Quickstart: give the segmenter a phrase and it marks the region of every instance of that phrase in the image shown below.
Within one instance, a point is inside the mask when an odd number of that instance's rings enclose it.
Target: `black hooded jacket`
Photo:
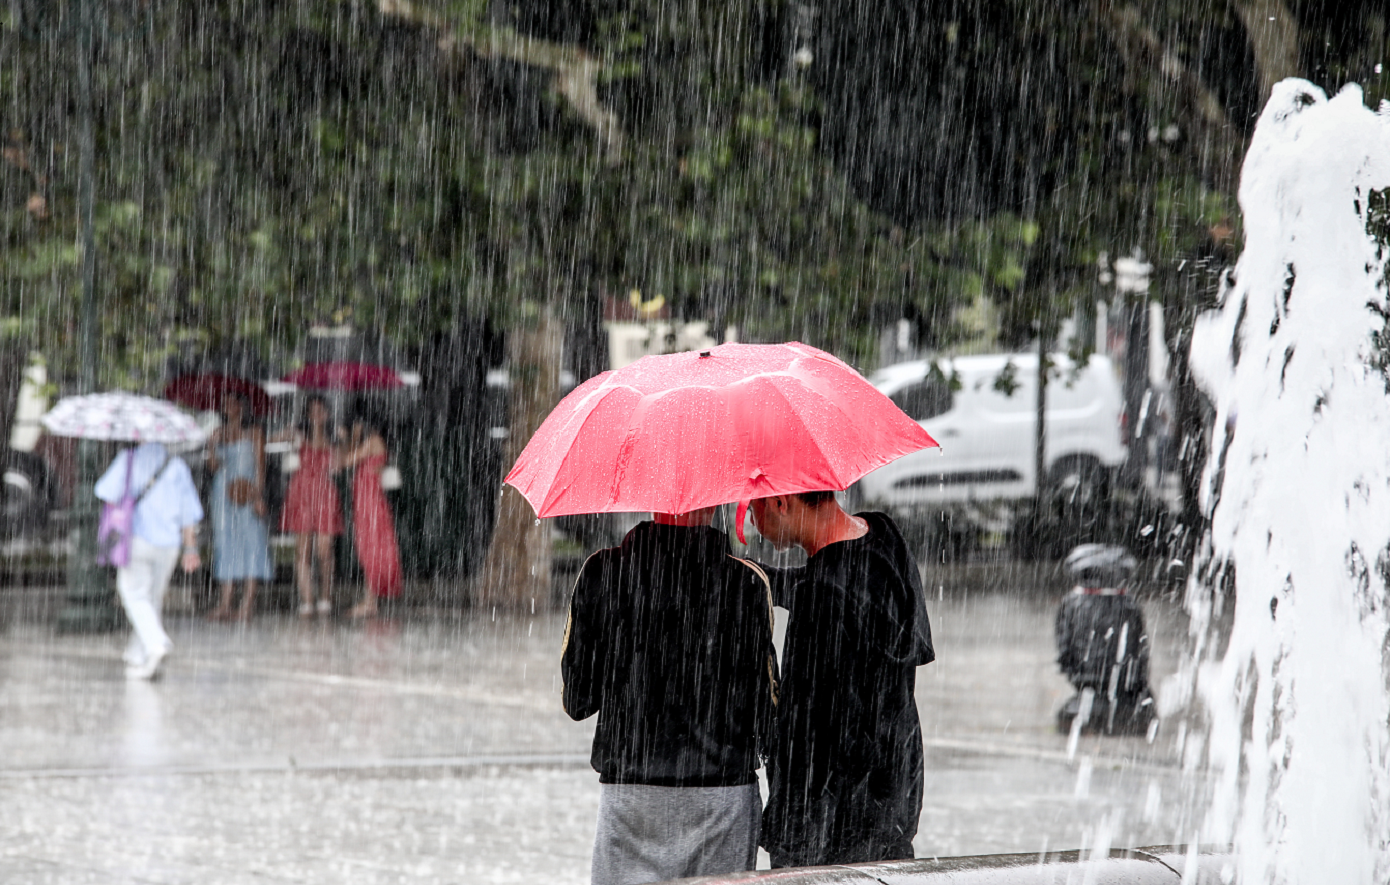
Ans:
[[[619,547],[598,551],[584,564],[574,589],[562,655],[564,710],[577,721],[599,713],[591,759],[602,783],[671,786],[737,786],[755,782],[761,732],[768,727],[776,682],[770,590],[767,577],[756,565],[730,555],[725,534],[709,527],[680,527],[644,522],[630,531]]]
[[[1087,589],[1079,586],[1065,597],[1057,613],[1055,624],[1059,666],[1072,685],[1079,690],[1089,688],[1104,696],[1113,688],[1119,696],[1136,697],[1148,693],[1148,670],[1150,651],[1142,610],[1138,604],[1121,589]]]
[[[916,668],[935,659],[918,566],[893,521],[883,513],[859,513],[870,529],[862,538],[832,544],[815,553],[803,568],[774,572],[774,597],[790,611],[783,652],[776,735],[769,761],[769,800],[763,816],[762,841],[779,867],[864,862],[910,856],[923,798],[923,742],[914,693]]]

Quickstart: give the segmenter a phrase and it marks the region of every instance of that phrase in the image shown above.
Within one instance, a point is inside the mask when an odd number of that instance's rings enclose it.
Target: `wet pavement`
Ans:
[[[55,636],[50,622],[61,591],[0,589],[0,882],[69,883],[586,882],[598,779],[586,762],[593,723],[572,723],[559,708],[558,654],[564,614],[416,610],[363,625],[266,614],[247,626],[228,626],[174,614],[166,622],[176,646],[159,683],[127,683],[120,659],[125,635]],[[1194,783],[1180,772],[1177,728],[1165,721],[1152,739],[1082,737],[1073,755],[1054,725],[1054,712],[1071,691],[1053,663],[1052,620],[1058,593],[1045,590],[966,589],[954,576],[928,574],[938,662],[919,670],[918,695],[926,741],[926,805],[915,844],[919,855],[934,856],[1169,842],[1191,837]],[[1176,667],[1187,625],[1175,606],[1153,597],[1144,603],[1154,645],[1154,683]]]

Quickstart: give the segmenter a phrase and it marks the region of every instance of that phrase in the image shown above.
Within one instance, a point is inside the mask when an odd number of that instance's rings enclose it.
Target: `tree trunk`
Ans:
[[[548,606],[551,601],[551,528],[548,522],[538,521],[530,505],[515,489],[504,485],[500,498],[498,516],[492,542],[477,579],[475,598],[479,604],[516,609]],[[539,315],[528,323],[521,323],[508,334],[508,362],[510,373],[510,413],[504,470],[509,471],[540,424],[556,404],[562,345],[561,327],[548,308],[541,308]]]
[[[1037,389],[1035,408],[1035,492],[1034,511],[1040,523],[1045,512],[1049,488],[1046,466],[1046,425],[1045,420],[1049,357],[1048,348],[1048,337],[1040,331],[1038,342],[1038,356]]]
[[[1261,104],[1268,99],[1274,85],[1284,78],[1297,75],[1299,71],[1299,28],[1294,18],[1281,0],[1244,0],[1233,5],[1248,34],[1261,86]]]
[[[433,12],[408,0],[379,0],[378,8],[381,13],[431,28],[444,35],[438,44],[441,50],[452,51],[465,47],[480,57],[504,59],[550,70],[555,73],[555,88],[569,103],[574,112],[596,131],[607,164],[616,165],[621,161],[624,144],[624,135],[618,116],[604,105],[599,96],[600,76],[603,72],[601,62],[580,46],[551,42],[527,35],[520,35],[503,28],[476,27],[472,29],[460,28],[446,15]]]
[[[28,349],[21,341],[3,340],[0,344],[0,431],[3,447],[7,451],[13,430],[19,395],[23,379],[23,374],[28,362]]]
[[[1095,0],[1097,20],[1108,27],[1124,60],[1139,69],[1159,76],[1159,82],[1166,82],[1174,97],[1173,109],[1190,144],[1190,155],[1207,178],[1217,189],[1234,194],[1239,186],[1238,178],[1244,155],[1245,139],[1231,122],[1218,94],[1184,63],[1144,21],[1138,9],[1129,4],[1114,4],[1108,0]]]

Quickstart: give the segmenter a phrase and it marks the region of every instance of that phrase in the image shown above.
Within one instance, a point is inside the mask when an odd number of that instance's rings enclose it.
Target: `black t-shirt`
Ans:
[[[769,759],[770,794],[763,820],[763,845],[795,866],[877,860],[885,846],[910,844],[920,815],[923,785],[923,746],[914,693],[916,667],[935,659],[918,567],[892,520],[882,513],[859,513],[870,529],[864,537],[828,545],[810,558],[804,567],[774,573],[775,600],[789,610],[773,751]]]
[[[708,527],[676,527],[644,521],[627,535],[620,547],[601,550],[589,558],[576,581],[562,654],[563,702],[566,712],[576,720],[599,713],[591,760],[603,783],[673,786],[737,786],[756,781],[760,735],[767,730],[775,684],[775,655],[772,649],[771,600],[768,579],[756,565],[730,555],[725,534]]]

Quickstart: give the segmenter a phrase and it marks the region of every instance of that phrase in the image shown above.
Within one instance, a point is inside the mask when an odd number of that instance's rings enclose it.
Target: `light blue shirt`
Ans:
[[[136,507],[133,529],[135,535],[155,547],[176,547],[181,545],[181,528],[201,522],[204,514],[189,468],[181,457],[171,457],[157,480]],[[129,486],[130,494],[139,496],[152,476],[165,462],[167,451],[164,445],[157,443],[146,443],[118,455],[95,485],[95,494],[100,500],[113,503],[119,501],[125,492],[125,481],[128,459],[134,457]]]

